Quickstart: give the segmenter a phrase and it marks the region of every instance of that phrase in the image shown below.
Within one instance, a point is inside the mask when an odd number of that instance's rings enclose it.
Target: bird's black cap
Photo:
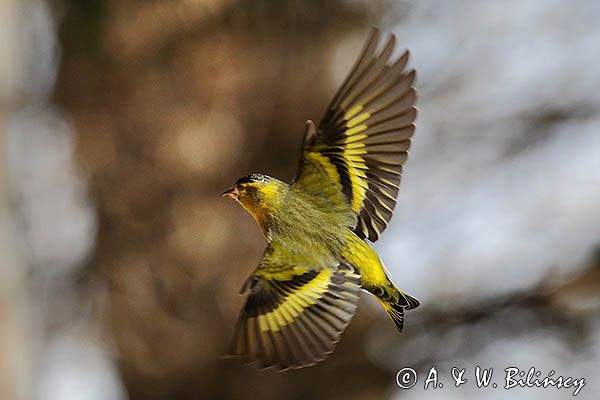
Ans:
[[[236,186],[238,184],[250,183],[265,182],[271,180],[271,177],[261,174],[251,174],[238,179],[236,182]]]

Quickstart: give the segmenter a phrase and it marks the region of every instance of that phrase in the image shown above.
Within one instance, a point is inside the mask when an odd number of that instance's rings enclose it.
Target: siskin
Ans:
[[[412,86],[416,71],[405,69],[410,54],[406,51],[394,61],[391,57],[395,42],[393,34],[379,50],[380,31],[373,27],[357,61],[334,97],[318,127],[308,120],[297,178],[291,185],[266,175],[254,174],[240,178],[222,196],[235,199],[255,218],[266,238],[267,246],[259,265],[240,290],[249,294],[236,326],[231,353],[251,362],[258,361],[262,367],[272,367],[281,370],[311,366],[331,353],[356,310],[361,288],[375,296],[401,332],[403,327],[404,311],[418,307],[420,301],[396,288],[382,261],[367,241],[375,242],[392,217],[402,173],[414,131],[416,91]]]

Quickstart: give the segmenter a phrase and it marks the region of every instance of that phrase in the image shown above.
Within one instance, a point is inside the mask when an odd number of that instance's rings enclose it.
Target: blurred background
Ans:
[[[494,367],[500,384],[504,368],[513,366],[587,379],[578,399],[599,399],[600,337],[600,7],[599,1],[418,1],[316,0],[283,2],[271,0],[4,0],[0,6],[0,318],[0,399],[88,400],[163,399],[438,399],[489,398],[564,399],[572,396],[573,389],[477,389],[475,383],[453,388],[449,368]],[[294,177],[305,119],[318,119],[353,62],[372,23],[397,35],[399,46],[411,49],[411,66],[418,70],[419,120],[394,219],[376,247],[401,288],[421,299],[423,306],[407,315],[405,333],[399,336],[385,314],[367,295],[333,356],[310,369],[281,373],[260,370],[223,359],[242,300],[236,293],[261,256],[265,243],[254,221],[238,206],[217,196],[238,177],[256,171],[290,181]],[[421,373],[418,385],[407,391],[396,386],[396,372],[409,366]],[[446,387],[423,391],[423,375],[435,364]]]

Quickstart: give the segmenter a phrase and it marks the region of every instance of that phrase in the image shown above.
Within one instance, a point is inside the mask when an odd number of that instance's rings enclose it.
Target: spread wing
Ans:
[[[317,128],[309,122],[295,186],[308,193],[337,212],[349,212],[354,215],[353,225],[356,234],[365,239],[376,241],[391,219],[399,188],[403,166],[406,160],[415,126],[416,110],[415,106],[416,93],[412,85],[415,79],[415,70],[405,70],[409,55],[407,51],[394,61],[391,57],[396,39],[392,34],[381,50],[377,50],[380,34],[377,29],[373,29],[356,63],[334,97],[324,117]],[[344,195],[343,207],[337,197],[327,187],[334,187]]]
[[[249,362],[258,361],[263,368],[273,367],[279,370],[309,366],[323,359],[332,352],[341,335],[355,313],[359,297],[360,277],[347,266],[341,264],[336,267],[314,270],[289,266],[273,267],[258,267],[246,286],[251,285],[251,289],[237,324],[232,345],[232,355],[240,356]]]

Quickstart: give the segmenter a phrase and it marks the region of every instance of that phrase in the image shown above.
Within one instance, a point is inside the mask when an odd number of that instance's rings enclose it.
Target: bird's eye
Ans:
[[[251,184],[243,184],[239,190],[243,193],[244,196],[249,197],[257,197],[258,193],[257,187],[255,185]]]

